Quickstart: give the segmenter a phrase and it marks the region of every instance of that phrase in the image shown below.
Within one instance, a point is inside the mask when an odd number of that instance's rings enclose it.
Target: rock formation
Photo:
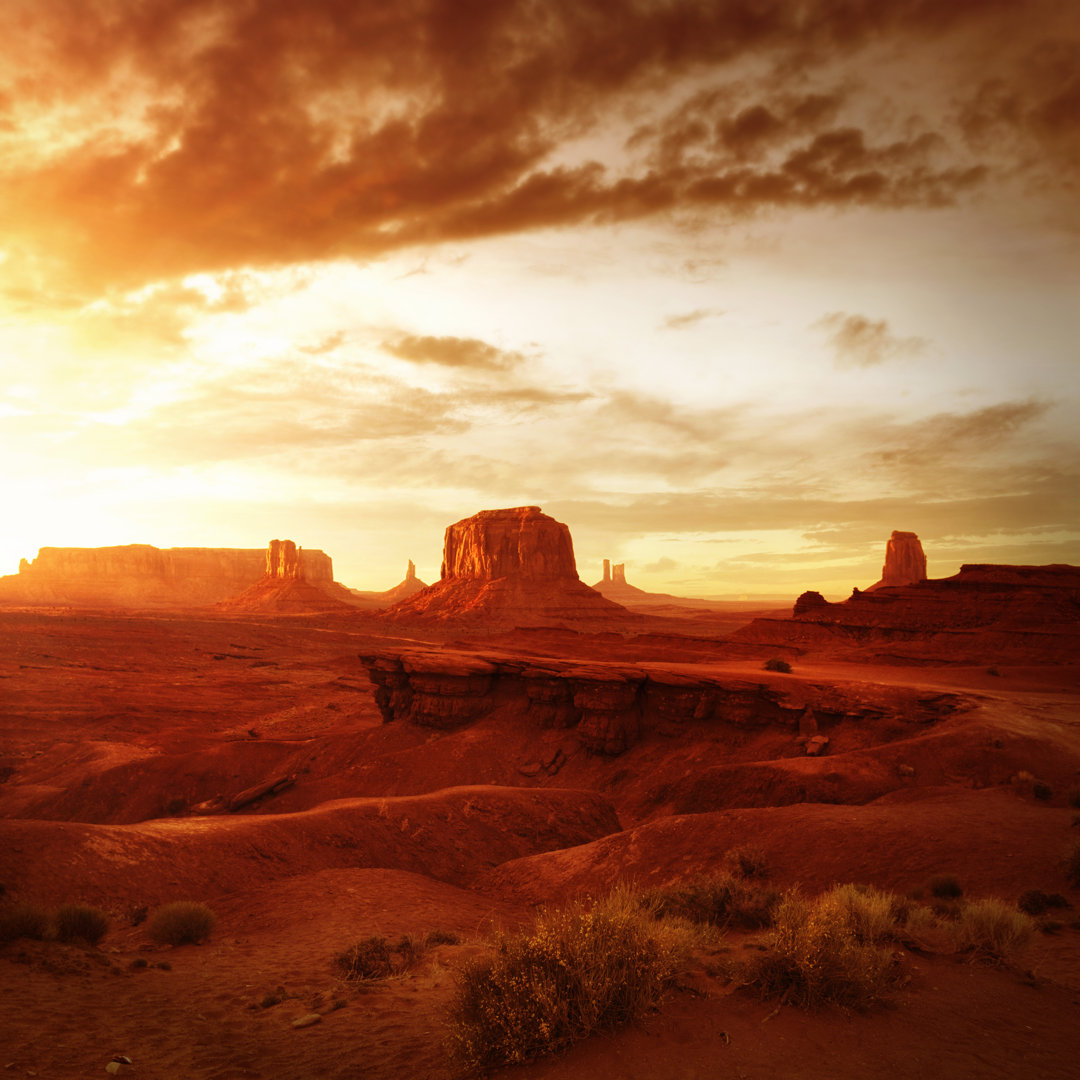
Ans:
[[[360,657],[371,679],[384,722],[405,722],[445,730],[467,726],[512,703],[515,713],[543,729],[573,729],[584,749],[610,755],[622,754],[652,730],[675,736],[687,726],[706,724],[742,730],[774,726],[789,731],[793,744],[805,728],[807,710],[812,706],[813,736],[820,738],[817,727],[855,718],[889,719],[921,725],[935,721],[958,706],[948,694],[888,688],[872,691],[777,680],[764,676],[757,680],[696,672],[656,664],[582,663],[566,659],[481,655],[442,649],[402,653],[386,651]]]
[[[302,578],[299,550],[292,540],[282,540],[274,539],[269,544],[266,557],[266,576],[275,579],[285,580]]]
[[[322,560],[312,559],[291,540],[274,539],[269,543],[265,556],[265,572],[262,579],[240,593],[220,603],[220,609],[236,611],[255,611],[302,612],[350,609],[356,606],[350,590],[332,580],[332,570],[328,573]],[[329,559],[323,556],[328,565]]]
[[[793,615],[797,617],[805,612],[812,611],[817,608],[827,607],[828,603],[820,592],[808,590],[801,594],[797,599],[794,606]]]
[[[893,531],[887,543],[885,561],[883,566],[881,579],[866,591],[887,587],[912,585],[927,580],[927,569],[926,558],[917,534],[911,532]]]
[[[663,607],[672,608],[719,609],[725,606],[722,602],[712,601],[701,598],[680,597],[669,594],[652,593],[630,584],[626,580],[625,563],[612,564],[609,559],[603,559],[603,578],[591,587],[606,598],[630,609],[643,608],[655,609]]]
[[[1030,656],[1072,662],[1080,650],[1080,567],[1065,565],[1029,566],[966,564],[953,577],[859,591],[843,602],[829,603],[812,593],[800,596],[793,619],[759,618],[732,634],[732,641],[830,651],[845,658],[956,662],[989,663],[1010,659],[1018,663]]]
[[[235,595],[263,579],[268,567],[268,553],[263,549],[186,548],[159,549],[149,545],[137,544],[94,548],[42,547],[33,561],[21,560],[19,573],[0,578],[0,601],[9,603],[63,605],[96,608],[122,607],[143,608],[174,608],[210,606]],[[296,551],[299,570],[308,581],[333,583],[332,559],[318,549]]]
[[[532,506],[483,511],[446,528],[440,581],[392,607],[386,614],[393,619],[486,619],[515,626],[562,625],[567,622],[628,617],[625,609],[597,594],[579,581],[569,528]]]
[[[410,597],[429,586],[417,576],[414,562],[410,559],[407,563],[406,577],[391,589],[380,591],[366,591],[349,589],[357,605],[370,609],[386,608]]]

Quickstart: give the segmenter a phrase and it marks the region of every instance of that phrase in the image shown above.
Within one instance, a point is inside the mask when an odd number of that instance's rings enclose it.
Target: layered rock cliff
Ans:
[[[30,604],[56,604],[93,607],[183,607],[212,605],[240,592],[262,579],[267,570],[268,554],[262,549],[183,548],[161,549],[148,545],[137,544],[94,548],[42,547],[33,562],[21,561],[19,573],[0,578],[0,601]],[[320,550],[297,551],[298,567],[309,581],[334,581],[331,558]]]
[[[886,545],[886,552],[881,579],[866,591],[870,591],[885,587],[912,585],[927,580],[927,562],[919,537],[913,532],[893,531]]]
[[[671,735],[690,724],[718,725],[737,729],[775,726],[809,742],[805,726],[809,708],[817,723],[827,725],[842,719],[888,719],[920,724],[933,721],[959,705],[946,695],[882,687],[876,699],[863,685],[852,691],[844,685],[821,685],[764,675],[759,680],[730,677],[657,664],[578,663],[571,660],[443,651],[385,652],[360,657],[376,689],[375,696],[385,722],[397,721],[446,730],[470,725],[503,709],[528,718],[540,728],[573,729],[585,749],[613,756],[624,752],[652,730]]]
[[[393,619],[475,620],[481,618],[504,625],[531,626],[629,617],[625,609],[597,594],[578,578],[569,528],[532,506],[483,511],[446,528],[440,581],[390,608],[386,615]]]
[[[1065,565],[1031,566],[965,564],[954,577],[854,592],[850,598],[840,603],[827,603],[817,594],[802,594],[790,619],[758,618],[734,634],[732,640],[806,650],[823,650],[856,658],[886,659],[892,657],[995,663],[1000,660],[1073,661],[1080,652],[1080,567]]]

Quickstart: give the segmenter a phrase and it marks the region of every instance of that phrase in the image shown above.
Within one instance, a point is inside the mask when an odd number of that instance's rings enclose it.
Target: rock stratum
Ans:
[[[630,615],[623,607],[606,599],[579,580],[569,528],[544,513],[536,506],[483,511],[449,526],[445,533],[440,581],[393,606],[387,613],[389,618],[452,621],[485,619],[502,625],[525,626],[561,625],[589,620],[629,619]]]
[[[0,602],[33,605],[67,605],[92,608],[132,607],[147,608],[200,607],[214,605],[238,594],[267,576],[269,554],[266,549],[190,548],[160,549],[150,545],[134,544],[93,548],[43,547],[33,561],[22,560],[18,574],[0,577]],[[313,583],[333,583],[332,560],[324,551],[294,548],[293,572]]]
[[[375,688],[375,699],[385,722],[402,722],[445,731],[466,727],[504,708],[541,729],[573,729],[585,750],[608,755],[622,754],[654,730],[672,735],[694,723],[743,730],[772,726],[804,739],[808,748],[819,737],[818,724],[857,718],[925,724],[958,707],[958,700],[946,695],[913,691],[875,694],[863,685],[855,691],[772,676],[749,679],[660,664],[623,664],[473,653],[443,649],[405,652],[381,651],[360,657]]]
[[[994,662],[999,659],[1074,662],[1080,653],[1080,567],[1061,564],[1038,566],[964,564],[957,575],[899,586],[882,585],[831,604],[816,593],[805,593],[798,599],[791,619],[758,618],[732,635],[734,641],[850,655],[852,659],[899,660],[939,659],[948,662]]]

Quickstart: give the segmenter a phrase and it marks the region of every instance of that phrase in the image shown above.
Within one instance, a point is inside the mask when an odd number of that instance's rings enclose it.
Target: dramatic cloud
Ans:
[[[406,244],[710,207],[742,212],[769,207],[944,204],[985,179],[986,165],[963,154],[931,128],[870,137],[863,122],[836,123],[844,95],[795,88],[888,34],[918,42],[972,27],[1003,36],[1015,23],[1005,0],[941,4],[920,0],[774,2],[681,0],[660,4],[585,0],[462,5],[458,0],[420,0],[392,5],[314,0],[299,10],[291,0],[166,0],[150,5],[14,0],[0,12],[0,35],[21,45],[10,53],[0,89],[0,224],[13,245],[88,282],[136,281],[245,264],[276,264],[382,252]],[[629,117],[661,82],[674,88],[756,62],[793,88],[752,103],[724,88],[691,93],[688,103],[640,127],[631,144],[641,152],[602,162],[591,143],[609,120]],[[1055,129],[1068,123],[1069,88],[1039,102],[1040,123]]]
[[[891,333],[885,320],[872,320],[860,315],[833,312],[817,321],[813,326],[827,331],[827,341],[833,350],[837,368],[865,368],[881,364],[889,360],[915,356],[924,353],[930,345],[926,339],[918,337],[900,337]]]
[[[723,314],[722,310],[704,308],[685,313],[671,315],[665,318],[663,325],[665,329],[683,329],[697,324],[707,319],[717,317]]]

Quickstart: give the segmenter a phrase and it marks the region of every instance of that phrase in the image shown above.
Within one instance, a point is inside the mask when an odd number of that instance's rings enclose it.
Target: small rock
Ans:
[[[829,737],[821,735],[817,735],[808,739],[806,744],[805,751],[808,756],[819,756],[824,753],[825,748],[829,742]]]
[[[529,762],[518,767],[518,772],[522,775],[528,777],[534,777],[539,774],[543,767],[540,762]]]
[[[105,1067],[105,1071],[113,1075],[122,1075],[127,1074],[133,1071],[133,1063],[129,1057],[122,1055],[116,1055]]]
[[[292,1024],[293,1028],[304,1028],[321,1022],[322,1018],[321,1014],[317,1013],[309,1013],[294,1020]]]
[[[915,770],[912,766],[905,764],[898,764],[897,769],[898,775],[905,777],[911,777],[915,775]]]

